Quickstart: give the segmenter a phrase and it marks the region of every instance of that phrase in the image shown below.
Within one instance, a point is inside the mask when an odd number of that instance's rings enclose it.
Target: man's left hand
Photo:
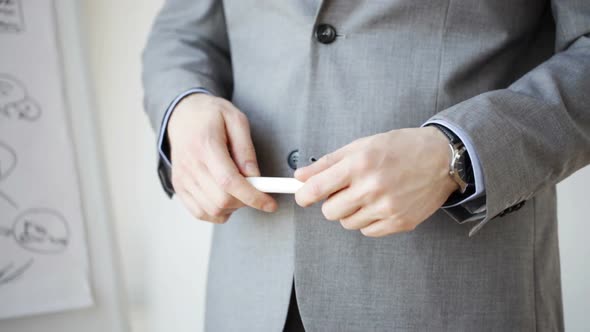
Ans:
[[[434,127],[424,127],[395,130],[359,139],[335,151],[324,156],[311,165],[297,169],[294,175],[297,179],[305,183],[295,194],[296,203],[304,208],[326,198],[321,208],[326,220],[338,220],[345,229],[361,231],[365,236],[378,237],[413,230],[442,206],[452,192],[458,189],[458,185],[449,175],[450,152],[447,137]]]

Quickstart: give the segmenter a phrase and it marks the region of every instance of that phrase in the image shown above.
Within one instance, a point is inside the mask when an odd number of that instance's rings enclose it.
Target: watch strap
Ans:
[[[462,141],[453,131],[442,125],[437,123],[430,123],[425,126],[433,126],[440,130],[449,140],[449,143],[455,147],[460,146],[464,146]],[[468,187],[474,187],[475,183],[473,171],[471,162],[469,154],[465,148],[465,157],[464,162],[465,172],[466,178],[462,180],[468,184]]]
[[[462,142],[458,136],[452,131],[447,128],[447,127],[434,123],[430,124],[428,124],[434,126],[438,129],[448,138],[450,142],[454,145],[461,143],[462,145]]]

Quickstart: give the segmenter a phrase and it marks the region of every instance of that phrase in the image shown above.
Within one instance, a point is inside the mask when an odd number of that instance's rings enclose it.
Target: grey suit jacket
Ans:
[[[215,226],[208,280],[205,323],[207,331],[280,331],[284,323],[293,277],[304,326],[311,331],[562,331],[563,327],[557,230],[555,184],[590,162],[590,0],[377,0],[373,1],[297,0],[169,0],[157,16],[143,56],[146,109],[156,130],[160,129],[163,114],[173,98],[189,88],[201,87],[230,100],[248,116],[262,175],[292,177],[293,171],[286,162],[289,152],[298,149],[300,167],[360,137],[404,127],[416,127],[431,119],[442,119],[463,129],[473,141],[482,165],[487,191],[479,206],[463,206],[438,212],[412,232],[381,238],[369,238],[324,219],[319,204],[304,209],[297,206],[290,195],[277,195],[281,209],[272,215],[248,208],[237,210],[226,224]],[[332,24],[338,34],[329,45],[316,40],[314,30],[320,23]]]

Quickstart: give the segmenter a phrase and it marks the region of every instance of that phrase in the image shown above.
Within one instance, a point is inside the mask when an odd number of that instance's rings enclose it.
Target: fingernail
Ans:
[[[263,206],[263,210],[267,212],[274,212],[275,207],[274,203],[267,203]]]

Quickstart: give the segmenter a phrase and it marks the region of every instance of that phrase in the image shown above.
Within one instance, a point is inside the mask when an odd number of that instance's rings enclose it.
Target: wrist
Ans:
[[[175,130],[173,129],[182,125],[182,123],[186,121],[183,115],[187,112],[192,112],[196,109],[200,109],[199,104],[203,104],[209,98],[216,98],[204,92],[195,92],[187,95],[183,98],[177,103],[172,111],[166,128],[166,138],[170,141],[172,134]]]

